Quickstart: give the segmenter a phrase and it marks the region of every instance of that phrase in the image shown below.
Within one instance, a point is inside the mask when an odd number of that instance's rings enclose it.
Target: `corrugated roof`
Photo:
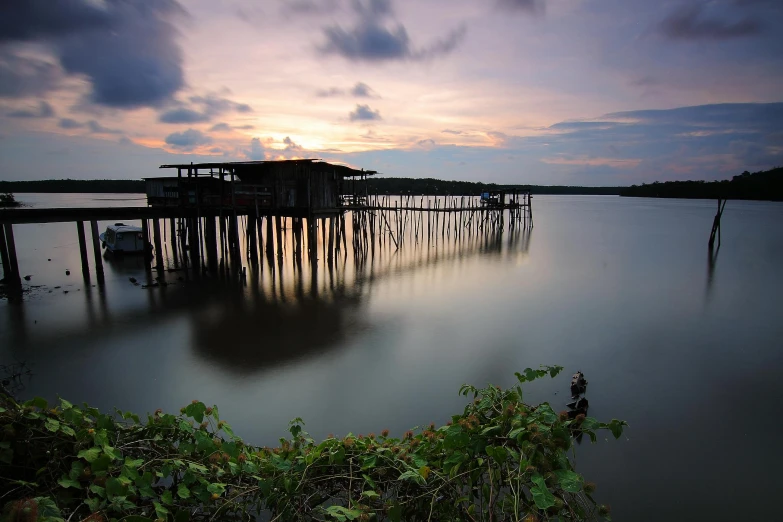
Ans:
[[[187,164],[165,164],[160,166],[160,168],[195,169],[213,169],[226,168],[238,171],[246,170],[250,170],[254,167],[261,167],[269,165],[287,163],[309,163],[318,166],[328,166],[340,171],[345,176],[375,175],[377,171],[364,170],[356,169],[343,165],[332,164],[318,159],[297,159],[293,160],[271,160],[232,162],[189,163]]]

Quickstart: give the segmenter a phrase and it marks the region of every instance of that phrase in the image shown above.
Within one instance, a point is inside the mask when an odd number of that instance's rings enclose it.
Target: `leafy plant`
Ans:
[[[607,429],[619,438],[626,422],[615,420],[604,424],[586,416],[570,420],[565,413],[556,414],[547,403],[532,407],[523,403],[521,384],[548,375],[555,376],[563,368],[555,366],[516,374],[521,385],[505,391],[493,386],[479,389],[465,384],[460,391],[474,399],[445,426],[430,425],[394,438],[385,430],[379,435],[353,435],[316,442],[303,429],[302,419],[295,419],[277,448],[263,448],[246,445],[219,416],[218,408],[194,400],[176,416],[157,411],[143,421],[135,414],[119,411],[110,416],[88,406],[78,407],[62,399],[54,408],[39,398],[20,404],[6,397],[0,403],[0,423],[3,427],[0,449],[0,494],[6,502],[4,514],[8,521],[111,520],[140,521],[163,520],[253,520],[262,516],[274,520],[474,520],[593,520],[609,513],[590,496],[594,487],[573,470],[567,454],[578,431],[595,439],[595,430]]]

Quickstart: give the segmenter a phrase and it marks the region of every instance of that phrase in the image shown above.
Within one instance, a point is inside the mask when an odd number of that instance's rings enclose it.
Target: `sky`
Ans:
[[[158,165],[169,163],[318,158],[396,177],[423,177],[503,183],[600,186],[688,179],[726,179],[745,170],[759,171],[783,164],[783,0],[321,0],[5,0],[0,5],[0,179],[132,179],[160,175]]]

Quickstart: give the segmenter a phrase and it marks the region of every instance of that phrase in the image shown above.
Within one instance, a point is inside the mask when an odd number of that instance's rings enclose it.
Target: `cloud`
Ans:
[[[190,102],[201,106],[206,114],[212,116],[232,111],[240,113],[249,113],[253,111],[252,107],[248,104],[235,102],[227,98],[219,96],[213,93],[202,96],[193,96],[189,98]]]
[[[206,114],[202,113],[186,108],[176,108],[178,109],[173,109],[160,114],[159,121],[163,123],[179,124],[186,123],[197,123],[209,121],[210,117]]]
[[[62,76],[62,71],[57,65],[42,59],[23,56],[9,49],[0,49],[0,97],[17,98],[31,96],[39,96],[58,87]]]
[[[694,5],[684,6],[676,10],[660,22],[657,28],[659,33],[672,40],[724,40],[755,35],[761,32],[761,24],[755,19],[747,16],[743,16],[736,20],[728,20],[718,16],[705,13],[705,4],[701,3]]]
[[[251,139],[250,144],[250,149],[243,151],[246,158],[250,160],[265,160],[265,155],[264,148],[259,138],[256,137]]]
[[[286,137],[283,141],[283,142],[286,146],[284,150],[286,151],[293,152],[299,152],[303,151],[303,147],[302,146],[295,143],[290,137]]]
[[[374,111],[367,105],[361,105],[357,104],[355,110],[349,113],[349,117],[350,121],[367,121],[380,120],[382,119],[378,110]]]
[[[79,122],[70,118],[64,118],[59,121],[59,127],[65,129],[76,129],[84,127],[84,123]]]
[[[316,92],[316,96],[321,97],[340,97],[345,96],[345,90],[335,87],[331,87],[327,89],[320,89]]]
[[[196,147],[211,144],[213,141],[211,137],[195,129],[189,129],[185,131],[168,135],[165,139],[165,143],[176,149],[187,150],[191,150]]]
[[[533,14],[539,14],[545,11],[545,2],[542,0],[496,0],[496,4],[499,9],[510,12],[523,12]]]
[[[100,2],[85,0],[65,0],[54,2],[43,0],[6,0],[0,8],[0,42],[29,42],[45,44],[59,61],[64,72],[86,78],[91,84],[90,100],[97,104],[126,109],[147,106],[157,106],[168,100],[184,86],[183,59],[181,50],[176,40],[178,33],[171,20],[185,12],[176,0],[104,0]]]
[[[112,129],[105,127],[96,121],[95,120],[91,120],[87,122],[88,129],[89,128],[91,133],[100,134],[122,134],[122,131],[116,129]]]
[[[404,26],[400,22],[389,27],[384,21],[392,15],[391,2],[388,0],[372,0],[366,1],[354,0],[351,7],[359,17],[355,25],[346,29],[337,25],[324,28],[325,42],[321,47],[321,51],[326,54],[335,54],[353,61],[377,62],[399,60],[424,60],[451,53],[464,37],[466,30],[464,26],[450,32],[445,38],[438,40],[423,48],[418,48],[413,45]]]
[[[454,130],[450,129],[445,129],[441,131],[443,133],[456,135],[460,135],[463,134],[463,131]]]
[[[287,14],[305,15],[326,14],[333,12],[340,6],[337,0],[323,0],[319,1],[315,0],[283,0],[283,12]]]
[[[214,125],[210,128],[211,133],[212,132],[228,132],[232,130],[232,127],[226,123],[218,123]]]
[[[40,101],[37,107],[33,109],[20,109],[7,113],[7,116],[15,118],[49,118],[54,116],[55,114],[54,110],[50,104],[45,101]]]
[[[362,82],[357,82],[353,88],[352,87],[351,94],[355,97],[367,97],[374,98],[378,96],[373,89],[366,84]]]
[[[423,139],[416,142],[416,145],[425,149],[429,150],[436,146],[436,142],[432,139]]]
[[[250,130],[255,128],[255,126],[250,124],[245,124],[243,125],[238,125],[233,127],[234,129],[241,130]]]

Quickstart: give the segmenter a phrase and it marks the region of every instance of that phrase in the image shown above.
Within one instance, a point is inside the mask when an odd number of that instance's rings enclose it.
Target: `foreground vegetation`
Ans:
[[[733,199],[783,201],[783,168],[776,168],[771,170],[752,173],[746,171],[730,180],[708,182],[702,181],[678,181],[637,185],[620,190],[620,196],[674,198],[719,199]]]
[[[558,415],[547,403],[532,407],[522,403],[522,383],[561,372],[561,367],[546,367],[517,374],[520,385],[508,390],[463,386],[461,393],[474,399],[447,426],[429,426],[395,439],[385,430],[378,435],[330,437],[318,444],[303,431],[300,418],[291,422],[289,435],[275,449],[247,446],[219,416],[218,408],[194,400],[176,416],[157,411],[143,420],[131,413],[104,414],[93,408],[75,406],[63,399],[54,408],[39,398],[21,404],[6,396],[0,404],[2,439],[0,443],[0,494],[5,505],[4,518],[9,521],[120,520],[135,522],[158,520],[382,520],[397,521],[431,520],[514,521],[608,519],[608,508],[596,505],[592,497],[594,487],[573,470],[568,454],[579,432],[595,440],[597,430],[606,429],[619,438],[626,423],[616,420],[604,424],[583,415],[570,420],[565,412]]]

